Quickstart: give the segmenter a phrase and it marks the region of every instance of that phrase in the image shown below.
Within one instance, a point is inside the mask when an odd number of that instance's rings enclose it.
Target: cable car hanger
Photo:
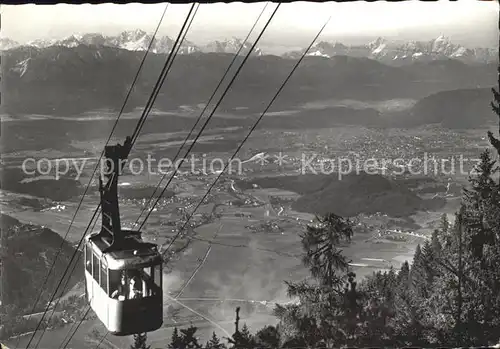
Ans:
[[[130,235],[141,235],[141,231],[122,230],[121,225],[118,197],[118,180],[123,171],[123,166],[130,152],[132,145],[132,136],[127,136],[123,145],[119,144],[105,146],[104,156],[107,168],[103,175],[107,179],[104,184],[101,176],[99,176],[99,189],[101,201],[102,219],[102,227],[99,233],[92,236],[92,240],[101,239],[110,245],[101,252],[106,253],[126,249],[127,247],[125,236]],[[143,242],[144,247],[156,248],[155,244]]]

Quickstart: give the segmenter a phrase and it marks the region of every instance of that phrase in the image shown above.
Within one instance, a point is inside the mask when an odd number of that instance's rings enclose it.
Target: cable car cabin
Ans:
[[[122,230],[123,237],[120,248],[102,253],[110,246],[111,242],[100,234],[96,233],[86,236],[85,258],[86,297],[94,312],[110,333],[119,336],[125,336],[134,334],[154,331],[160,328],[163,322],[162,271],[162,258],[158,251],[156,245],[144,242],[138,232]]]

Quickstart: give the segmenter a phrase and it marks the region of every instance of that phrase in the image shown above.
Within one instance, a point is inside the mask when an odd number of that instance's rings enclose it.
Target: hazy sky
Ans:
[[[369,37],[383,36],[404,39],[427,39],[443,34],[450,37],[454,42],[481,45],[493,45],[498,42],[498,1],[461,0],[456,2],[445,1],[433,2],[407,1],[402,3],[376,2],[326,3],[298,2],[281,5],[263,40],[268,42],[279,40],[284,45],[302,45],[313,37],[327,18],[331,15],[331,20],[323,35],[323,39],[333,40],[337,39],[345,41],[351,39],[365,40]],[[121,31],[139,28],[152,33],[166,4],[142,4],[134,3],[123,5],[108,4],[94,5],[1,5],[2,19],[1,36],[24,42],[41,38],[61,38],[75,33],[98,32],[109,35],[116,34]],[[240,3],[201,4],[188,38],[196,43],[203,43],[211,40],[234,36],[245,36],[266,3],[246,4]],[[170,4],[159,34],[175,36],[189,9],[189,4]],[[262,27],[276,5],[270,3],[258,27]]]

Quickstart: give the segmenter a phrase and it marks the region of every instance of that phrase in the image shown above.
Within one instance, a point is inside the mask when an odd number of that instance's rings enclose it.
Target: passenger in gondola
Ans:
[[[142,283],[138,274],[139,273],[133,273],[130,278],[129,299],[134,299],[143,297],[142,296]]]
[[[111,295],[112,298],[120,300],[125,300],[125,295],[126,297],[128,287],[127,286],[126,280],[126,276],[125,272],[122,272],[121,277],[120,283],[117,288]]]

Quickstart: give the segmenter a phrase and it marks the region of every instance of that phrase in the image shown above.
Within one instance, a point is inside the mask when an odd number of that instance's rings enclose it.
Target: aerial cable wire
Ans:
[[[66,269],[55,291],[49,304],[52,302],[66,274],[69,269],[69,266],[73,260],[76,254],[76,249]],[[77,249],[77,251],[82,243],[86,233],[89,229],[93,219],[97,213],[100,206],[100,203],[95,211],[93,216],[79,242]],[[186,19],[179,35],[176,42],[178,42],[183,30],[187,23],[195,5],[194,3]],[[42,318],[39,322],[37,327],[34,332],[26,348],[28,348],[30,343],[33,339],[35,334],[43,320],[44,316],[48,310],[48,306],[44,312]],[[175,51],[171,51],[169,58],[171,57],[174,52]],[[161,78],[164,82],[166,75]],[[140,121],[143,119],[142,116]],[[166,65],[169,60],[167,60]],[[137,136],[135,132],[133,133]],[[135,141],[137,138],[135,136]],[[132,142],[132,146],[133,144],[135,142]],[[139,130],[140,132],[140,127]]]
[[[184,147],[202,118],[214,98],[216,94],[236,60],[239,56],[241,52],[255,28],[260,19],[263,14],[269,3],[266,3],[250,30],[246,37],[240,46],[219,82],[217,86],[208,101],[205,105],[202,111],[198,117],[195,123],[184,140],[182,144],[175,155],[172,162],[175,163],[181,151]],[[166,172],[160,180],[154,190],[147,202],[144,206],[134,224],[135,227],[146,210],[147,210],[157,191],[160,187],[167,174]]]
[[[62,349],[66,349],[69,344],[83,322],[84,320],[88,315],[91,309],[90,305],[87,309],[87,310],[83,316],[82,315],[82,320],[80,320],[74,331],[66,342],[62,348]],[[61,348],[60,346],[59,348]]]
[[[198,134],[189,148],[186,153],[186,157],[190,152],[196,143],[201,134],[208,124],[210,120],[213,116],[216,110],[222,101],[234,82],[250,56],[253,52],[257,44],[263,35],[265,31],[274,17],[277,11],[280,7],[282,3],[278,3],[278,4],[263,28],[260,33],[256,40],[253,44],[248,53],[244,58],[241,64],[230,81],[228,85],[207,119],[201,128]],[[144,225],[157,204],[166,190],[169,184],[172,180],[177,172],[178,169],[176,168],[173,173],[169,180],[158,197],[142,223],[139,228],[140,231]],[[185,158],[182,158],[180,163],[178,167],[182,166]],[[176,236],[176,237],[180,234],[180,230]]]
[[[75,326],[76,324],[76,329],[74,331],[75,333],[81,324],[82,322],[81,320],[78,324],[77,326],[75,321],[72,325],[70,329],[64,338],[61,343],[58,347],[58,349],[60,349],[62,345],[66,342],[66,345],[64,346],[67,346],[72,338],[72,336],[68,337],[69,333],[71,333],[75,327]],[[91,309],[90,303],[87,307],[87,309],[82,317],[84,320],[89,313]],[[91,300],[94,298],[93,295]]]
[[[28,319],[29,320],[32,314],[33,314],[40,299],[47,282],[55,265],[57,259],[62,250],[72,225],[81,206],[84,198],[89,188],[96,171],[104,154],[104,149],[99,158],[80,201],[70,223],[70,224],[59,249],[47,274],[38,295]],[[106,142],[106,146],[109,142],[113,134],[122,115],[135,85],[137,81],[143,66],[154,42],[154,39],[159,29],[168,8],[168,2],[156,28],[154,34],[142,59],[137,72],[134,78],[131,86],[125,98],[125,100],[121,108],[118,116],[113,126],[109,136]],[[16,349],[18,346],[20,341],[20,337],[16,344]],[[28,347],[31,342],[33,338],[31,338]]]
[[[198,10],[199,6],[199,4],[197,4],[195,11],[191,18],[186,30],[185,30],[179,45],[176,47],[175,43],[172,48],[172,52],[176,52],[174,54],[174,58],[178,53],[181,46],[184,41],[187,34],[190,29],[190,28]],[[172,60],[168,60],[167,65],[168,63],[168,69],[166,70],[166,74],[168,74],[173,63],[173,58]],[[144,113],[144,114],[148,115],[152,107],[152,104],[149,104],[149,110]],[[74,271],[76,266],[76,262],[71,272],[70,273],[71,276]],[[93,231],[98,220],[96,220],[93,227],[90,231]],[[136,127],[139,131],[140,132],[141,127]],[[66,285],[67,285],[70,279],[69,277],[66,283]],[[80,255],[76,258],[79,260],[81,255]],[[66,287],[66,286],[63,289],[63,294]],[[52,314],[53,314],[55,309],[53,309]],[[68,335],[71,331],[71,328],[68,333]]]
[[[196,274],[201,268],[206,261],[212,248],[211,242],[204,256],[200,261],[200,262],[193,272],[184,284],[183,284],[181,288],[173,298],[178,299],[190,283],[194,278]],[[224,224],[221,224],[211,240],[215,240],[218,235],[222,229],[223,225]]]
[[[186,36],[190,29],[194,19],[198,11],[200,4],[196,3],[192,5],[196,7],[187,27],[182,36],[182,39],[178,43],[179,36],[176,41],[172,47],[172,51],[170,52],[175,52],[171,61],[169,56],[168,68],[166,64],[159,76],[168,75],[174,61],[177,56],[180,49],[185,40]],[[148,99],[144,112],[146,116],[151,112],[153,105],[154,101],[150,104]],[[160,91],[163,84],[164,79],[159,86],[155,86],[155,95],[154,99],[155,101]],[[144,124],[145,119],[138,124],[134,133],[138,135]],[[183,31],[184,27],[180,30]],[[132,138],[134,142],[134,137],[132,137]]]
[[[95,349],[98,349],[103,342],[107,336],[109,332],[109,330],[107,333],[103,335],[101,339],[97,345]]]
[[[79,262],[82,255],[83,254],[79,253],[77,258],[70,273],[62,290],[61,294],[65,294],[65,291],[67,291],[67,288],[72,276]],[[76,323],[77,322],[73,323],[65,337],[62,342],[63,343],[66,341],[73,328],[76,326]],[[58,298],[49,317],[48,322],[53,316],[56,308],[60,300],[60,298]],[[91,231],[94,231],[96,225],[99,219],[96,219],[92,228]],[[35,348],[38,347],[41,339],[41,336],[40,338]],[[86,279],[85,282],[86,284]]]
[[[30,340],[28,344],[28,347],[30,343],[31,344],[35,334],[43,320],[43,316],[45,315],[48,310],[48,306],[44,312],[44,314]],[[87,227],[86,232],[89,229],[93,219],[97,213],[100,206],[100,204],[99,204],[95,211],[93,216]],[[48,303],[52,302],[57,290],[60,286],[61,282],[60,282],[56,289],[56,290],[53,295],[52,300]],[[78,245],[79,246],[80,246],[85,236],[85,234],[84,234]],[[187,17],[183,27],[184,28],[189,18],[190,17]],[[68,268],[66,268],[65,272],[62,278],[64,278],[64,277],[68,270]],[[73,255],[72,260],[73,260],[76,253],[76,250]],[[108,144],[111,137],[111,134],[107,142]],[[147,48],[150,49],[152,45],[151,45]],[[173,52],[172,51],[169,57],[171,57],[171,56]],[[101,159],[102,158],[104,151],[101,155]],[[190,13],[190,15],[192,11],[192,7]],[[178,40],[181,34],[180,32]],[[164,76],[163,79],[164,80],[166,76]],[[165,10],[163,14],[164,15],[165,14]],[[80,203],[79,207],[81,205],[81,201]],[[95,173],[97,166],[94,172]],[[83,198],[82,196],[82,200],[83,202]],[[168,8],[168,3],[167,6]],[[90,181],[89,184],[90,186]],[[87,189],[88,191],[88,186]],[[75,215],[76,217],[76,212]],[[74,216],[73,219],[74,221]]]
[[[199,7],[199,3],[193,3],[173,46],[171,51],[167,58],[167,60],[154,87],[153,92],[150,96],[146,104],[145,108],[139,121],[131,137],[132,141],[132,144],[134,144],[144,124],[147,117],[153,106],[155,100],[159,93],[162,86],[176,56],[177,56],[178,48],[181,44],[180,39],[184,40],[186,34],[190,27]],[[196,5],[195,13],[191,16],[191,15]],[[185,30],[186,26],[189,23],[187,30]],[[190,16],[191,20],[189,22]]]
[[[196,211],[206,198],[209,193],[214,186],[225,171],[231,160],[233,160],[243,145],[247,140],[275,101],[294,73],[315,42],[329,22],[331,18],[329,17],[325,24],[321,28],[308,47],[303,53],[287,77],[279,88],[276,93],[260,116],[250,130],[246,136],[237,148],[231,158],[209,188],[205,194],[174,238],[170,243],[166,249],[167,250],[169,249],[187,225],[189,221],[193,216]]]

